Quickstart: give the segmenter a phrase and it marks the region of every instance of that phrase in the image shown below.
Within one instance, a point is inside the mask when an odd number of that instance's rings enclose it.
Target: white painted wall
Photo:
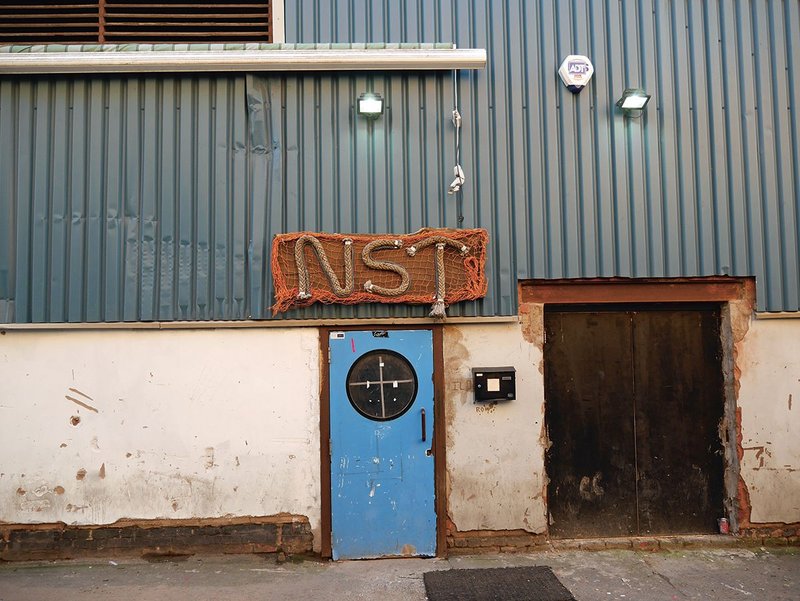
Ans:
[[[741,463],[741,474],[750,494],[751,522],[800,522],[800,316],[796,319],[756,319],[752,321],[742,344],[738,347],[737,366],[741,370],[738,403],[741,413],[743,459]]]
[[[542,437],[544,413],[544,383],[540,369],[542,354],[538,347],[524,339],[521,326],[517,323],[447,326],[444,330],[444,353],[447,427],[447,453],[448,515],[459,531],[522,529],[540,534],[546,530],[546,514],[543,494],[546,483],[544,476],[544,447]],[[473,403],[471,367],[512,366],[516,368],[517,400],[487,405]]]
[[[0,458],[0,521],[16,523],[63,522],[70,524],[107,524],[122,518],[175,518],[270,515],[282,512],[307,515],[316,531],[319,524],[319,348],[317,329],[259,329],[58,331],[9,331],[0,338]],[[68,397],[97,409],[91,411]]]
[[[319,449],[319,348],[316,328],[266,328],[201,330],[11,331],[0,337],[0,522],[21,523],[109,524],[121,518],[141,519],[268,515],[284,512],[309,516],[317,537],[320,517]],[[444,328],[447,431],[448,516],[460,531],[522,529],[541,534],[546,530],[543,417],[544,409],[540,312],[533,312],[517,323],[448,325]],[[753,522],[800,522],[800,319],[788,320],[754,320],[737,348],[744,455],[741,472],[750,493]],[[517,370],[517,400],[493,405],[476,405],[473,401],[471,367],[513,365]],[[82,407],[67,396],[97,409]]]

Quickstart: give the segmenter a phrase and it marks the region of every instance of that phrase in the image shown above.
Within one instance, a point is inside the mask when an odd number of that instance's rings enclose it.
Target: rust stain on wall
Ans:
[[[469,349],[463,343],[463,335],[459,327],[445,327],[444,344],[444,376],[446,391],[446,401],[448,408],[445,412],[447,429],[452,427],[457,413],[453,408],[458,404],[464,405],[468,402],[471,389],[471,380],[465,379],[461,372],[461,367],[467,363],[470,355]],[[452,446],[452,439],[448,437],[448,447]]]
[[[539,440],[545,452],[552,446],[552,442],[549,438],[549,434],[547,430],[546,424],[542,421],[540,432]]]
[[[544,305],[536,303],[522,303],[519,309],[523,336],[526,341],[536,346],[540,351],[543,350],[544,340]]]
[[[69,395],[65,395],[65,398],[82,407],[86,409],[95,413],[99,413],[98,409],[88,404]]]
[[[80,468],[76,474],[76,480],[83,480],[86,476],[87,472],[84,468]]]
[[[77,389],[72,387],[68,388],[69,391],[79,395],[91,401],[94,401],[94,399],[88,395]]]
[[[749,527],[751,524],[750,520],[752,508],[750,498],[749,490],[741,475],[739,479],[738,492],[739,509],[738,516],[740,529]]]
[[[65,492],[65,488],[59,485],[54,488],[54,493],[57,495],[63,495]]]
[[[70,422],[72,426],[76,426],[80,424],[81,418],[78,416],[73,415],[70,419]]]
[[[750,523],[751,512],[752,510],[749,491],[743,478],[740,473],[738,480],[737,494],[738,500],[738,511],[737,515],[740,528],[748,527]],[[742,425],[742,416],[741,407],[736,407],[736,449],[740,466],[744,456]],[[738,386],[737,388],[737,399],[738,397]]]
[[[543,353],[545,337],[544,332],[544,305],[536,303],[521,303],[519,309],[521,326],[521,330],[524,340],[532,344],[542,353],[542,357],[537,367],[540,374],[544,375],[544,362]]]
[[[99,471],[99,476],[102,480],[103,479],[106,477],[106,472],[105,463],[103,463],[100,468]]]
[[[755,458],[758,462],[758,467],[752,469],[756,471],[760,469],[765,467],[767,457],[772,457],[772,454],[768,447],[764,446],[755,446],[751,447],[742,447],[742,451],[755,451]]]
[[[416,554],[416,549],[414,545],[408,544],[403,545],[403,546],[401,550],[401,554],[404,556],[412,556]]]
[[[749,526],[752,509],[749,491],[741,473],[741,465],[744,457],[741,407],[738,406],[741,386],[742,368],[744,361],[744,339],[750,327],[756,299],[754,281],[746,280],[740,298],[728,302],[728,310],[730,319],[733,367],[733,393],[735,408],[736,455],[738,459],[738,474],[736,478],[736,516],[738,520],[737,528],[740,530]]]

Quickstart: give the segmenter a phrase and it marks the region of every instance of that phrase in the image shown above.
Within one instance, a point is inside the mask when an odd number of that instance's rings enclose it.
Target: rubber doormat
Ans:
[[[423,575],[428,601],[576,601],[572,595],[555,576],[549,567],[543,566],[495,568],[485,569],[457,569],[428,572]]]

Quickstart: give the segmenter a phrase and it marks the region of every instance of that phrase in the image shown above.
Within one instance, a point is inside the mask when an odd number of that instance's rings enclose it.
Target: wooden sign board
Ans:
[[[433,304],[432,317],[444,317],[444,307],[450,303],[481,298],[486,294],[485,262],[488,233],[482,229],[422,229],[415,233],[403,235],[385,234],[370,235],[297,232],[277,235],[272,244],[272,267],[275,290],[274,314],[294,308],[307,306],[315,302],[349,304],[371,302],[390,303]]]

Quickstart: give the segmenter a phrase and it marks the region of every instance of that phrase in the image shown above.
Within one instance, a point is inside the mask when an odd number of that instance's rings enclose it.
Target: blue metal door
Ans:
[[[332,549],[334,559],[370,558],[402,555],[433,556],[436,551],[436,524],[434,482],[434,459],[432,455],[433,413],[433,355],[432,332],[428,330],[400,331],[374,331],[332,332],[329,339],[330,372],[330,398]]]

